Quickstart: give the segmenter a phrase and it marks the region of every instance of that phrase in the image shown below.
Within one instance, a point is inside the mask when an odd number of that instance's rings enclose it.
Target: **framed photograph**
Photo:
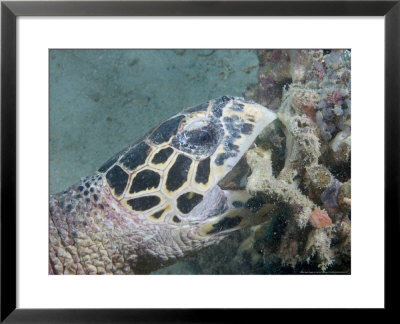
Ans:
[[[34,2],[6,1],[2,3],[2,83],[1,130],[2,134],[1,261],[1,319],[7,322],[34,321],[69,322],[182,321],[227,320],[225,308],[233,318],[236,309],[309,308],[391,308],[386,281],[393,277],[390,252],[399,228],[387,214],[398,215],[398,183],[399,1],[254,1],[218,1]],[[328,297],[315,298],[321,292]]]

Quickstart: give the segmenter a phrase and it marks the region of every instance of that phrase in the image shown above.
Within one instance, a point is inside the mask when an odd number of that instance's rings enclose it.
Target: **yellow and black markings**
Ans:
[[[131,185],[129,192],[130,194],[144,192],[148,190],[157,188],[158,187],[160,182],[160,178],[161,178],[159,173],[155,171],[147,169],[146,169],[137,173],[134,178]]]
[[[151,163],[158,165],[159,164],[164,164],[172,154],[174,150],[170,147],[166,147],[158,151],[153,157],[151,161]]]
[[[131,199],[127,200],[126,204],[131,207],[132,210],[137,211],[146,211],[160,204],[161,200],[161,198],[157,195],[147,195],[149,196],[144,196]]]
[[[187,214],[192,211],[192,209],[200,203],[203,199],[203,195],[193,192],[186,192],[178,197],[177,200],[177,207],[182,214]]]
[[[196,172],[195,181],[198,183],[207,184],[209,180],[210,172],[210,157],[207,158],[203,160],[198,163]]]
[[[120,163],[129,170],[132,171],[138,168],[139,166],[144,165],[148,156],[151,152],[151,148],[148,144],[143,141],[133,147],[127,152],[124,154],[120,160]]]
[[[154,144],[159,145],[163,143],[168,142],[172,136],[176,134],[179,126],[181,122],[185,117],[184,115],[178,115],[168,120],[163,123],[149,136],[149,140],[153,142]]]
[[[192,162],[192,159],[182,154],[177,156],[174,164],[171,167],[168,172],[166,183],[166,189],[171,192],[176,191],[181,188],[187,182],[188,176]]]
[[[106,177],[106,179],[109,186],[113,192],[115,196],[119,196],[122,195],[126,187],[129,177],[129,176],[120,166],[116,165],[115,165],[107,172]]]

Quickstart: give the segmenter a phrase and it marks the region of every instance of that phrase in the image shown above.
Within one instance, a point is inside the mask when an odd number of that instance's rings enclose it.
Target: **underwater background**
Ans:
[[[138,140],[157,124],[185,108],[228,94],[234,96],[242,96],[248,85],[257,82],[258,59],[255,51],[246,50],[66,50],[50,50],[50,194],[57,193],[74,183],[82,177],[93,173],[107,160],[122,149]]]
[[[252,274],[313,273],[350,273],[350,229],[346,227],[350,220],[345,218],[350,215],[350,211],[336,203],[341,193],[342,184],[350,181],[350,91],[345,89],[350,88],[350,52],[345,50],[336,51],[324,50],[290,52],[282,50],[215,50],[211,49],[193,50],[105,50],[55,49],[49,51],[50,83],[50,105],[49,109],[50,127],[50,195],[62,191],[83,177],[92,174],[106,161],[116,153],[138,140],[156,125],[185,108],[225,95],[248,97],[276,111],[282,104],[284,92],[291,85],[302,84],[304,89],[294,94],[294,101],[301,111],[317,125],[319,138],[322,143],[322,154],[330,157],[324,163],[332,176],[322,190],[312,190],[322,196],[317,200],[329,213],[331,207],[338,216],[329,218],[321,209],[309,222],[315,225],[302,234],[318,238],[324,233],[325,251],[311,248],[304,256],[296,251],[307,247],[295,247],[290,241],[283,243],[285,235],[291,235],[288,211],[284,210],[274,218],[272,226],[255,230],[247,229],[236,232],[217,246],[210,247],[171,266],[158,270],[153,274]],[[268,249],[289,251],[287,259],[279,257],[265,258]],[[326,234],[324,228],[331,225],[333,220],[333,233]],[[330,90],[323,93],[314,89],[325,88]],[[308,94],[313,88],[317,97]],[[342,80],[341,87],[337,88],[338,79]],[[321,264],[321,255],[328,259]],[[336,243],[337,251],[330,250]],[[311,240],[305,239],[304,246]],[[341,70],[340,76],[336,71]]]

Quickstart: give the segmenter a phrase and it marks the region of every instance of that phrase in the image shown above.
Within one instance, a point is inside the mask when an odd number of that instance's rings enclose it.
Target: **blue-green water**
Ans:
[[[91,174],[109,158],[125,147],[135,142],[149,130],[163,120],[187,107],[227,94],[241,97],[249,84],[257,82],[258,58],[253,50],[60,50],[50,50],[50,193],[56,193],[75,183],[82,177]]]

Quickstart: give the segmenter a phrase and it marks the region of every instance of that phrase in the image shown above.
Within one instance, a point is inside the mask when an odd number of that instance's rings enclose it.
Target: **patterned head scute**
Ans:
[[[120,167],[117,164],[110,169],[106,175],[106,178],[109,185],[114,191],[115,196],[120,196],[124,191],[126,187],[129,177],[127,173]]]
[[[197,168],[195,179],[196,183],[199,183],[206,184],[209,182],[210,172],[210,157],[207,158],[199,162]]]
[[[144,142],[140,142],[129,150],[123,156],[120,160],[120,161],[123,165],[125,167],[129,170],[134,170],[139,166],[144,164],[151,148],[148,144]]]
[[[122,204],[127,211],[145,218],[152,223],[167,223],[171,226],[190,228],[196,224],[201,227],[198,232],[204,235],[218,235],[242,225],[243,221],[242,213],[255,214],[265,206],[264,200],[247,196],[243,197],[239,194],[232,195],[219,182],[235,167],[258,135],[270,122],[276,118],[274,113],[256,103],[240,98],[224,96],[186,109],[157,126],[149,134],[138,143],[124,150],[105,163],[99,170],[103,175],[113,197]],[[235,181],[241,178],[237,176],[228,178]]]
[[[157,188],[160,182],[160,174],[154,171],[150,170],[145,170],[138,172],[132,181],[131,187],[130,188],[129,193],[136,193],[147,190],[153,188]]]
[[[163,123],[150,135],[149,140],[158,145],[168,141],[174,134],[176,134],[178,128],[181,122],[185,117],[184,115],[179,115],[177,116],[172,118]]]
[[[175,163],[171,167],[168,172],[166,183],[166,189],[170,191],[175,191],[181,188],[184,183],[186,183],[192,162],[192,159],[184,155],[180,154],[175,161]]]

